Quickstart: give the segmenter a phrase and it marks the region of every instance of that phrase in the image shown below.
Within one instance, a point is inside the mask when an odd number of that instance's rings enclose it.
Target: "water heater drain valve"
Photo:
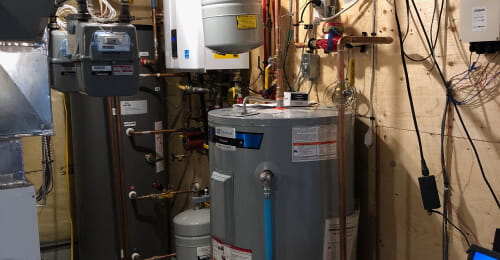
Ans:
[[[268,170],[264,170],[264,171],[260,173],[259,178],[260,181],[263,186],[264,190],[264,195],[265,199],[269,199],[271,196],[271,187],[273,174],[272,172]]]

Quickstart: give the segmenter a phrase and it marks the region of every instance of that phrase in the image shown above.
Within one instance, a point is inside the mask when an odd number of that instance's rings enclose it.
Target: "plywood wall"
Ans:
[[[405,86],[405,81],[399,54],[399,45],[396,41],[391,45],[377,47],[375,51],[376,58],[373,89],[373,102],[376,120],[376,144],[370,148],[364,146],[364,137],[370,122],[368,113],[372,75],[371,70],[372,49],[365,53],[354,50],[350,54],[356,61],[356,87],[358,92],[356,109],[358,114],[357,145],[358,173],[360,182],[362,214],[361,227],[361,259],[399,260],[404,259],[439,259],[441,255],[441,218],[436,215],[429,216],[422,208],[417,179],[420,175],[420,159]],[[500,227],[500,211],[496,206],[483,181],[478,166],[464,132],[453,112],[447,126],[447,165],[451,180],[451,220],[465,232],[470,240],[485,247],[491,247],[495,228]],[[417,115],[424,145],[424,153],[432,174],[437,176],[439,190],[442,195],[442,175],[440,163],[440,125],[445,102],[445,90],[429,62],[419,63],[409,62],[409,69]],[[497,194],[500,194],[500,177],[495,170],[500,166],[498,145],[500,140],[498,94],[497,90],[493,90],[491,95],[474,106],[461,106],[460,110],[479,151],[488,177]],[[441,24],[442,28],[436,53],[447,79],[454,75],[467,69],[469,58],[468,45],[460,43],[458,33],[460,0],[449,0]],[[376,5],[375,33],[379,36],[397,37],[397,30],[394,17],[394,0],[368,0],[360,3],[340,19],[345,25],[347,34],[359,35],[363,32],[372,33],[373,1]],[[329,103],[328,97],[323,95],[330,84],[335,81],[336,54],[325,54],[321,54],[321,77],[316,83],[320,102]],[[414,57],[425,57],[427,53],[422,35],[412,24],[405,48]],[[450,259],[464,259],[467,246],[458,232],[451,229]],[[429,27],[435,1],[415,0],[425,23]],[[301,51],[292,47],[289,54],[292,58],[287,63],[287,70],[292,82],[298,73],[298,63]],[[259,56],[263,56],[262,48],[252,52],[252,60],[255,65]],[[283,1],[282,12],[290,11],[288,1]],[[479,60],[484,64],[495,57],[489,55]],[[500,59],[496,59],[491,63],[498,69]],[[253,80],[259,75],[255,68],[252,72]],[[404,7],[404,1],[396,0],[399,7]],[[406,23],[405,10],[400,10],[403,19]],[[316,98],[315,87],[311,97]],[[260,82],[254,88],[262,88]],[[300,1],[302,5],[307,1]]]

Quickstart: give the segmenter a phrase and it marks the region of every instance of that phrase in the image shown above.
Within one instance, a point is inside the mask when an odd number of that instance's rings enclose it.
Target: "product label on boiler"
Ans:
[[[330,218],[325,220],[325,226],[324,241],[323,260],[340,259],[340,255],[339,248],[340,247],[339,234],[340,229],[339,224],[339,218]],[[358,230],[359,214],[359,210],[350,216],[347,216],[346,221],[347,260],[356,260],[356,245]]]
[[[336,148],[337,150],[336,141],[336,126],[332,125],[322,125],[324,126],[302,127],[296,127],[292,129],[292,162],[302,162],[327,160],[336,158]]]
[[[487,7],[485,6],[476,6],[478,7],[473,7],[472,12],[472,31],[474,32],[478,32],[485,31],[487,27]]]
[[[223,243],[214,237],[212,239],[212,246],[213,260],[252,260],[252,251],[250,250],[240,248]]]
[[[120,104],[121,114],[124,115],[132,115],[145,114],[148,112],[147,105],[148,105],[147,100],[134,100],[132,101],[121,101]]]

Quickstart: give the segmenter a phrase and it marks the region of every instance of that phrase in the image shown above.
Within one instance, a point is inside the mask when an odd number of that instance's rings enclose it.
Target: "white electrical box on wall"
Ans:
[[[500,41],[500,0],[461,0],[460,23],[460,38],[462,42],[477,42],[496,41]]]
[[[201,0],[164,0],[164,17],[165,39],[166,68],[181,71],[201,71],[214,70],[237,69],[249,69],[249,53],[237,54],[238,55],[228,54],[218,54],[205,47],[203,28]]]

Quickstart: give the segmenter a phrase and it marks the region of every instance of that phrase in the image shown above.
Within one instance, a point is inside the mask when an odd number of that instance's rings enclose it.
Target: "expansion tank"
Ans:
[[[242,116],[240,108],[214,110],[209,113],[210,135],[211,203],[211,218],[212,252],[215,260],[248,259],[260,260],[265,259],[264,204],[263,186],[259,180],[260,173],[267,169],[273,173],[271,192],[272,204],[272,233],[274,259],[281,260],[328,259],[330,241],[324,237],[331,237],[329,225],[338,214],[337,152],[336,147],[337,133],[337,113],[334,109],[323,107],[313,108],[271,109],[249,110],[250,115]],[[348,216],[354,212],[353,139],[353,117],[351,112],[347,112],[345,129],[346,137],[346,206]]]

